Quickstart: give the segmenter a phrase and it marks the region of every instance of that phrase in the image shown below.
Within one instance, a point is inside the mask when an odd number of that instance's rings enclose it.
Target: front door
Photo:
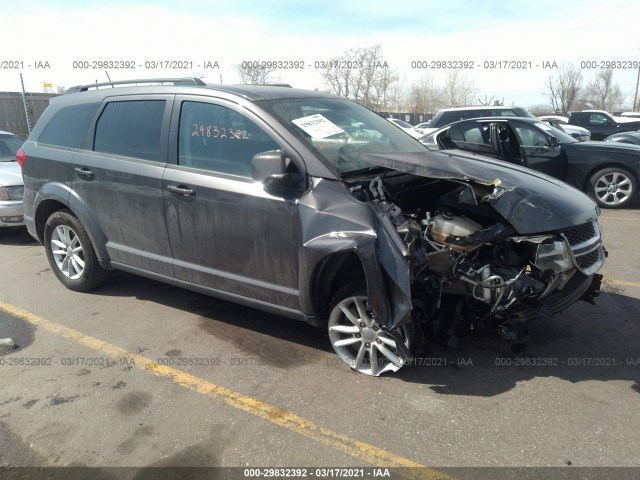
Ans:
[[[176,99],[171,150],[177,153],[175,164],[167,166],[162,180],[169,235],[173,253],[175,277],[184,281],[286,308],[299,309],[298,292],[298,252],[301,246],[301,234],[296,201],[266,194],[262,185],[251,178],[251,158],[257,153],[283,148],[265,130],[259,119],[245,111],[240,114],[234,104],[222,100],[182,97]]]
[[[539,129],[533,125],[515,120],[508,122],[515,133],[522,152],[524,156],[524,166],[562,180],[566,179],[567,163],[567,158],[560,146],[551,147],[547,136]]]

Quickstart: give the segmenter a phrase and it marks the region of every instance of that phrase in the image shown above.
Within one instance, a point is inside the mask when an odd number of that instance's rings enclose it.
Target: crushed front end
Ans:
[[[385,272],[385,285],[390,301],[390,313],[381,327],[392,334],[410,324],[413,335],[413,351],[429,340],[457,347],[460,338],[475,329],[490,328],[517,347],[526,338],[526,325],[530,320],[547,318],[565,309],[580,299],[592,301],[599,291],[601,276],[597,274],[606,258],[601,228],[597,220],[597,209],[586,203],[582,214],[574,212],[561,220],[558,211],[548,206],[553,199],[539,197],[531,192],[505,185],[500,181],[489,182],[466,178],[431,178],[395,172],[369,178],[353,179],[349,190],[359,200],[369,204],[377,218],[377,256]],[[394,352],[406,361],[411,357],[405,348]],[[510,205],[506,215],[504,205]]]

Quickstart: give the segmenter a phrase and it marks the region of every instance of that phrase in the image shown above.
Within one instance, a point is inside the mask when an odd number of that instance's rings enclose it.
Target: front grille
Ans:
[[[571,245],[572,246],[583,243],[591,239],[596,236],[594,229],[594,222],[590,222],[577,226],[573,227],[561,233],[563,233]]]
[[[589,253],[578,257],[576,257],[576,261],[579,267],[584,270],[588,269],[596,263],[600,258],[600,249],[597,249]]]
[[[562,232],[571,247],[575,265],[586,275],[591,275],[600,269],[604,261],[604,248],[602,242],[600,226],[595,221],[573,227]]]

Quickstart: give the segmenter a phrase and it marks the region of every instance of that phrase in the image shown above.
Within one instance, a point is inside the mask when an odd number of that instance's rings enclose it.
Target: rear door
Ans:
[[[109,97],[102,103],[98,117],[91,126],[84,141],[84,148],[74,156],[74,176],[72,182],[72,191],[93,215],[107,239],[106,247],[111,261],[172,277],[172,266],[171,251],[166,224],[162,191],[162,174],[165,168],[169,126],[173,95],[137,95],[122,97]]]
[[[470,120],[471,121],[461,122],[449,128],[447,132],[440,135],[440,143],[446,148],[453,148],[471,152],[496,158],[498,157],[498,153],[495,148],[492,138],[491,127],[489,123]]]
[[[274,305],[298,310],[298,252],[301,246],[300,224],[296,201],[266,194],[262,184],[251,179],[251,159],[256,153],[283,149],[274,133],[258,117],[229,101],[204,97],[176,96],[171,131],[171,159],[163,178],[163,185],[168,229],[174,257],[174,269],[176,278],[212,289]]]

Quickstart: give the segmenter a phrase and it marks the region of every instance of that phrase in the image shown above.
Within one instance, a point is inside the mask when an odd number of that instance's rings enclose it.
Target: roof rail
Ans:
[[[95,83],[83,85],[72,86],[65,91],[65,94],[86,91],[90,89],[98,89],[102,87],[112,87],[125,85],[156,84],[168,84],[186,86],[206,86],[206,83],[197,78],[157,78],[155,79],[143,79],[127,80],[108,82]]]

